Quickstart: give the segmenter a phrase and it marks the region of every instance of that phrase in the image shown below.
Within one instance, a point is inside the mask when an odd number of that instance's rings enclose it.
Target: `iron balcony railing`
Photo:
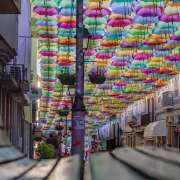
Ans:
[[[7,64],[4,69],[4,73],[5,75],[15,79],[21,89],[25,92],[29,91],[29,82],[27,80],[27,68],[25,68],[23,64]]]
[[[170,91],[163,93],[162,104],[161,103],[162,107],[167,107],[170,106],[168,107],[172,106],[172,107],[178,104],[180,104],[180,93],[177,91]]]

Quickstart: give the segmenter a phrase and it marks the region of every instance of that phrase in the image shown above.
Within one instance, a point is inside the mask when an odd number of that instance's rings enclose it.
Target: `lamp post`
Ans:
[[[76,76],[75,93],[75,97],[72,108],[72,154],[79,154],[82,160],[84,159],[84,153],[85,123],[85,106],[83,101],[84,93],[84,62],[83,45],[83,39],[88,39],[89,35],[87,29],[84,28],[83,21],[83,0],[76,0],[77,5],[76,12]],[[84,42],[89,42],[87,41],[84,40]]]

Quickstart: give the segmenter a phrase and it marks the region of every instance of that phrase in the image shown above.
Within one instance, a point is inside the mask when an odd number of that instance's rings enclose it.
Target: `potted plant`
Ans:
[[[67,85],[72,86],[75,84],[75,77],[76,79],[75,74],[72,74],[68,72],[66,72],[61,74],[60,74],[57,76],[60,81],[63,85]]]
[[[55,157],[55,149],[53,145],[49,144],[48,144],[45,142],[42,143],[38,145],[40,146],[37,147],[37,151],[40,156],[40,159],[51,159]]]
[[[66,106],[61,109],[59,109],[57,113],[61,116],[67,116],[69,113],[69,108]]]
[[[98,73],[89,73],[88,75],[91,83],[96,84],[103,84],[105,82],[106,78],[104,73],[100,73],[96,72]]]

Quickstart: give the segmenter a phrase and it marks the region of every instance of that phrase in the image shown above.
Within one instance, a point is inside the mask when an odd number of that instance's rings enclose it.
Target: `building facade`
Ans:
[[[121,113],[119,118],[120,124],[124,132],[124,139],[125,143],[132,147],[142,145],[144,144],[151,145],[169,147],[176,147],[180,148],[180,130],[179,126],[180,122],[180,75],[177,75],[175,78],[171,79],[167,85],[154,94],[150,95],[145,98],[134,103],[130,106],[128,108],[125,112]]]
[[[4,4],[0,8],[0,19],[1,23],[0,30],[0,72],[1,70],[0,77],[0,132],[2,135],[0,139],[0,143],[1,145],[9,143],[13,144],[16,147],[30,157],[30,148],[32,145],[31,135],[32,133],[32,123],[31,125],[32,114],[31,110],[30,89],[29,85],[30,81],[30,69],[31,65],[30,58],[30,41],[30,27],[31,9],[29,0],[7,1],[4,0],[0,3]]]
[[[102,127],[99,131],[99,138],[108,145],[109,142],[111,150],[112,149],[123,144],[133,147],[145,145],[149,145],[154,146],[168,148],[176,148],[180,150],[180,75],[177,75],[176,77],[170,80],[168,84],[157,92],[148,96],[141,100],[135,102],[128,107],[124,112],[117,114],[115,119],[112,122],[110,117],[108,120],[110,123]]]

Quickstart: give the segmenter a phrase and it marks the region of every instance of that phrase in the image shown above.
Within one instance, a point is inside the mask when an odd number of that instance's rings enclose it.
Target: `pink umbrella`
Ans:
[[[45,15],[52,16],[58,14],[58,12],[57,8],[49,8],[39,7],[35,7],[34,6],[33,11],[40,15]]]
[[[108,59],[112,58],[113,54],[114,53],[103,53],[99,52],[96,54],[96,58],[103,59]]]
[[[169,15],[163,14],[160,19],[161,21],[169,23],[167,22],[179,22],[180,20],[180,14],[173,14]]]
[[[152,68],[148,69],[149,68],[143,70],[145,71],[142,71],[146,74],[148,74],[159,73],[159,68]]]
[[[160,43],[160,41],[152,42],[145,41],[144,44],[147,45],[153,46],[165,44],[166,42],[161,41]]]
[[[51,106],[55,107],[59,107],[59,103],[57,103],[53,102],[52,104],[51,102]]]
[[[149,80],[145,80],[142,82],[149,84],[147,83],[152,83],[156,81],[158,79],[147,79]]]
[[[95,54],[96,52],[96,50],[94,49],[86,49],[88,50],[84,50],[84,56],[91,56]]]
[[[172,70],[166,69],[162,70],[159,70],[159,73],[162,74],[171,74]]]
[[[101,43],[101,45],[99,46],[106,47],[118,46],[119,43],[116,41],[113,41],[109,42],[105,42]]]
[[[134,59],[136,60],[140,60],[147,59],[153,56],[151,55],[153,54],[145,53],[138,53],[134,54]]]
[[[38,37],[42,38],[46,38],[53,39],[59,37],[55,34],[39,34]]]
[[[57,61],[57,64],[63,66],[69,66],[75,63],[76,62],[69,62],[71,61],[67,62],[68,61],[65,62]]]
[[[126,66],[130,64],[128,61],[113,61],[112,64],[114,66]]]
[[[118,99],[129,99],[129,97],[122,95],[117,96]]]
[[[101,9],[93,10],[86,9],[84,14],[86,15],[84,16],[93,17],[101,17],[109,15],[111,13],[109,9],[105,8]]]
[[[58,27],[67,29],[71,28],[75,28],[76,27],[76,23],[74,22],[70,23],[66,22],[59,22],[58,25]]]
[[[103,35],[92,35],[91,38],[92,40],[95,39],[93,40],[98,39],[102,39],[103,37]]]
[[[114,85],[119,86],[125,86],[129,83],[127,82],[115,82]]]
[[[57,56],[57,52],[53,51],[40,51],[40,54],[44,56],[52,56],[50,57],[54,56]]]
[[[132,20],[130,19],[111,19],[110,21],[109,19],[108,25],[112,27],[124,27],[132,24]]]
[[[180,61],[180,55],[178,54],[176,55],[174,55],[166,57],[166,60],[171,61]]]
[[[180,36],[174,35],[173,35],[169,38],[172,40],[180,41]]]

